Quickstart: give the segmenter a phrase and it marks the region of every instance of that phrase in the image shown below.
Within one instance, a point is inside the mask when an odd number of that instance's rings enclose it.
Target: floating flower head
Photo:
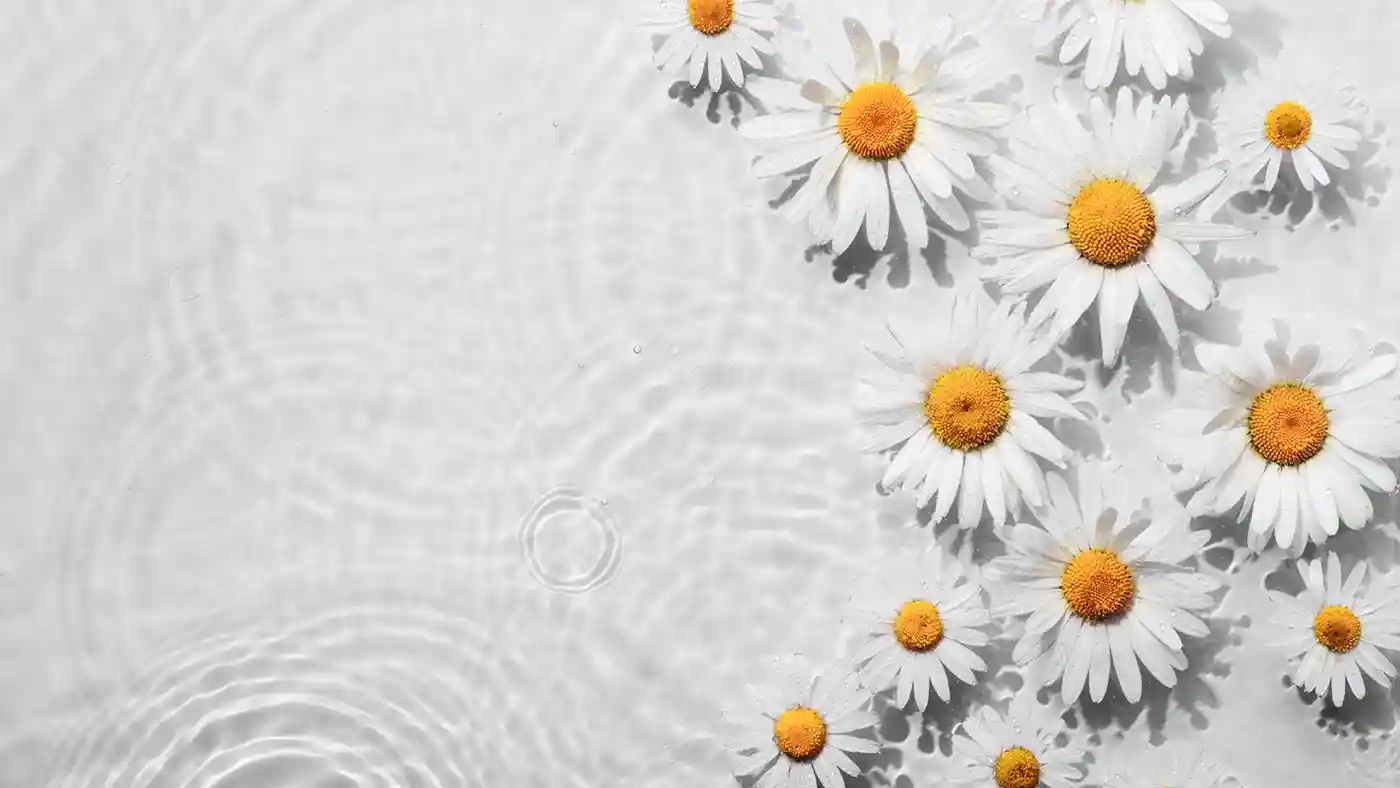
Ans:
[[[844,776],[860,773],[848,753],[876,753],[878,745],[862,732],[874,726],[878,718],[868,710],[869,695],[852,672],[831,668],[813,681],[813,673],[797,658],[783,658],[776,663],[775,688],[753,689],[748,707],[727,711],[725,716],[741,731],[733,749],[739,758],[736,775],[755,778],[763,788],[843,788]]]
[[[1396,354],[1359,343],[1350,353],[1325,353],[1312,344],[1290,353],[1285,336],[1264,344],[1264,357],[1254,347],[1232,353],[1210,345],[1198,349],[1198,356],[1209,377],[1196,393],[1212,417],[1202,429],[1197,418],[1184,409],[1171,416],[1177,431],[1186,436],[1176,453],[1202,461],[1183,463],[1191,485],[1200,487],[1188,505],[1195,512],[1219,515],[1239,506],[1239,520],[1250,519],[1248,545],[1257,552],[1273,537],[1279,547],[1301,549],[1306,542],[1322,543],[1343,524],[1352,529],[1363,529],[1374,513],[1366,489],[1390,493],[1398,480],[1385,460],[1400,456],[1400,412],[1393,388]]]
[[[1006,302],[994,308],[983,293],[971,292],[959,295],[938,323],[921,335],[900,335],[889,329],[898,347],[888,353],[871,349],[884,369],[862,383],[858,406],[871,432],[871,450],[895,450],[880,485],[887,490],[905,486],[917,490],[920,509],[935,501],[934,522],[942,522],[958,501],[958,520],[965,529],[977,526],[984,507],[999,524],[1018,509],[1022,498],[1034,506],[1043,503],[1044,472],[1032,455],[1062,466],[1070,459],[1070,450],[1039,423],[1038,418],[1085,419],[1061,394],[1078,389],[1081,384],[1054,373],[1031,371],[1051,347],[1026,329],[1020,309]]]
[[[1057,338],[1071,329],[1097,299],[1103,361],[1111,366],[1117,361],[1135,305],[1140,296],[1174,349],[1180,336],[1168,291],[1197,310],[1209,307],[1217,292],[1214,284],[1195,259],[1194,244],[1247,237],[1248,230],[1186,219],[1183,215],[1201,202],[1224,179],[1223,169],[1208,169],[1179,183],[1166,183],[1162,175],[1165,159],[1181,133],[1187,108],[1185,99],[1135,102],[1125,87],[1118,92],[1114,109],[1099,95],[1091,98],[1088,131],[1063,98],[1050,107],[1032,108],[1025,136],[1012,142],[1011,158],[993,160],[999,184],[1017,210],[980,212],[979,217],[988,226],[974,255],[1001,259],[989,273],[1009,295],[1027,294],[1049,285],[1028,321],[1036,328],[1053,319],[1050,334]]]
[[[1292,659],[1298,660],[1293,681],[1305,691],[1326,697],[1329,692],[1334,705],[1341,706],[1348,694],[1362,699],[1366,692],[1365,676],[1388,689],[1397,673],[1396,667],[1381,653],[1381,649],[1400,650],[1400,591],[1391,584],[1381,588],[1366,588],[1367,564],[1358,562],[1344,580],[1340,559],[1333,554],[1310,562],[1299,561],[1296,566],[1305,586],[1299,597],[1270,593],[1273,623],[1283,631],[1280,643]]]
[[[1263,189],[1272,191],[1286,164],[1308,192],[1331,183],[1329,169],[1346,170],[1351,166],[1347,156],[1358,149],[1362,136],[1354,125],[1359,115],[1330,72],[1298,68],[1278,63],[1265,66],[1261,72],[1226,88],[1217,99],[1217,126],[1221,147],[1219,159],[1230,164],[1230,180],[1203,205],[1202,214],[1208,216],[1227,198],[1250,187],[1264,171]]]
[[[1215,605],[1210,594],[1220,586],[1214,579],[1182,564],[1205,544],[1209,534],[1189,531],[1184,518],[1164,517],[1150,523],[1130,523],[1105,492],[1106,474],[1094,465],[1081,466],[1079,500],[1059,474],[1049,477],[1050,505],[1042,515],[1043,526],[1017,524],[1006,541],[1008,554],[991,562],[988,575],[1005,582],[996,613],[1028,616],[1024,633],[1013,652],[1013,659],[1047,684],[1059,678],[1064,702],[1071,705],[1087,687],[1093,702],[1104,699],[1112,673],[1129,702],[1140,700],[1142,687],[1141,666],[1167,688],[1176,685],[1176,672],[1188,667],[1181,636],[1205,637],[1210,630],[1198,616]]]
[[[1132,752],[1121,753],[1119,762],[1109,767],[1110,776],[1104,784],[1113,788],[1179,788],[1223,788],[1237,784],[1221,766],[1205,761],[1202,752],[1178,746],[1173,754],[1170,768],[1147,776],[1140,760]]]
[[[989,637],[980,629],[989,622],[979,583],[969,578],[959,561],[935,546],[890,567],[880,567],[871,580],[872,589],[854,603],[856,617],[862,629],[855,654],[862,682],[872,693],[895,687],[895,702],[902,709],[913,696],[920,711],[928,707],[930,688],[946,703],[950,695],[949,674],[967,684],[976,684],[978,672],[987,670],[984,661],[970,649],[986,646]]]
[[[745,67],[756,70],[762,67],[760,53],[773,53],[773,47],[768,38],[778,27],[776,7],[768,0],[646,0],[644,11],[645,26],[663,40],[654,57],[657,67],[665,69],[687,67],[690,85],[697,87],[706,76],[711,90],[719,91],[726,75],[737,86],[744,85]]]
[[[1021,0],[1030,16],[1040,20],[1034,43],[1041,49],[1060,41],[1057,55],[1059,62],[1066,64],[1083,59],[1083,80],[1089,89],[1106,88],[1113,82],[1121,62],[1129,76],[1144,74],[1155,90],[1166,88],[1168,77],[1179,77],[1187,81],[1193,77],[1193,57],[1204,52],[1203,30],[1223,40],[1232,33],[1227,12],[1215,0]]]
[[[929,240],[924,204],[956,232],[970,227],[960,194],[984,200],[991,192],[973,162],[994,152],[997,146],[986,131],[1005,123],[1010,116],[1000,104],[972,101],[984,70],[979,52],[958,35],[949,19],[930,19],[927,4],[874,2],[855,20],[819,15],[807,20],[807,36],[780,38],[778,53],[791,80],[753,79],[748,88],[770,113],[745,124],[740,131],[759,150],[754,169],[759,176],[808,177],[786,208],[791,220],[807,219],[817,237],[844,253],[864,225],[867,241],[876,251],[885,248],[891,223],[891,207],[909,241],[921,249]]]
[[[1059,713],[1036,703],[1034,688],[1026,686],[1014,697],[1006,718],[987,706],[970,715],[959,727],[959,733],[952,741],[959,776],[953,778],[954,784],[971,788],[1068,788],[1079,783],[1084,775],[1077,764],[1085,757],[1084,747],[1073,743],[1062,747],[1056,744],[1057,737],[1066,732]]]

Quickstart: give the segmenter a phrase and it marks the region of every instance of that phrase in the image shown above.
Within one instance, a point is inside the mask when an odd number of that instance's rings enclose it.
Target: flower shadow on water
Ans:
[[[1283,167],[1273,191],[1256,190],[1243,192],[1235,196],[1227,203],[1232,209],[1247,215],[1282,217],[1287,230],[1297,229],[1310,215],[1319,214],[1336,232],[1342,225],[1353,226],[1357,223],[1353,206],[1364,204],[1369,207],[1376,207],[1387,190],[1393,171],[1382,162],[1382,153],[1387,147],[1385,123],[1373,122],[1362,125],[1362,139],[1359,149],[1348,156],[1351,166],[1345,170],[1328,169],[1333,183],[1311,191],[1305,188],[1287,164]]]
[[[1107,391],[1118,391],[1124,402],[1130,402],[1157,386],[1170,395],[1177,390],[1176,358],[1163,333],[1144,305],[1140,302],[1135,306],[1117,366],[1109,367],[1099,362],[1101,355],[1098,306],[1091,306],[1060,346],[1073,367],[1085,376],[1096,376],[1099,387]],[[1204,311],[1197,311],[1173,299],[1173,309],[1181,336],[1180,349],[1184,361],[1193,357],[1192,347],[1197,342],[1238,346],[1242,340],[1240,312],[1219,300]],[[1277,268],[1254,258],[1219,258],[1209,254],[1201,263],[1217,284],[1234,279],[1243,279],[1275,272]],[[1069,427],[1071,434],[1083,425],[1076,424]]]
[[[745,91],[726,79],[722,88],[717,92],[711,91],[707,83],[703,82],[693,87],[687,80],[677,80],[672,83],[668,91],[669,97],[690,109],[704,101],[706,118],[712,123],[719,124],[727,120],[730,125],[736,128],[742,124],[742,115],[749,114],[757,115],[756,105],[752,97]]]
[[[1226,658],[1227,650],[1244,642],[1239,632],[1251,626],[1251,620],[1245,616],[1236,619],[1212,619],[1208,621],[1209,635],[1203,638],[1183,638],[1183,650],[1190,665],[1178,674],[1176,688],[1167,688],[1144,672],[1142,698],[1139,703],[1130,703],[1113,682],[1102,703],[1083,700],[1067,714],[1068,726],[1075,729],[1081,722],[1090,731],[1101,736],[1110,729],[1123,730],[1129,728],[1145,715],[1152,744],[1159,745],[1166,741],[1165,729],[1169,709],[1174,706],[1184,712],[1195,730],[1206,730],[1210,727],[1209,710],[1220,708],[1220,701],[1214,687],[1230,675],[1231,667]]]

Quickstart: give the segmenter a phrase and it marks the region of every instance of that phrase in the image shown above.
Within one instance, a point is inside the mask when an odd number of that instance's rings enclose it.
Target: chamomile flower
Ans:
[[[1217,129],[1221,143],[1220,160],[1231,164],[1228,183],[1203,205],[1203,214],[1208,215],[1229,196],[1251,187],[1263,171],[1263,189],[1272,191],[1285,167],[1296,175],[1298,181],[1308,192],[1328,185],[1332,178],[1328,169],[1345,170],[1351,166],[1347,156],[1359,149],[1362,134],[1353,126],[1359,115],[1330,72],[1295,69],[1281,63],[1264,67],[1259,75],[1250,76],[1221,92],[1217,104]]]
[[[874,726],[878,718],[867,708],[870,697],[853,673],[837,668],[829,669],[813,681],[813,673],[797,657],[777,660],[775,688],[751,688],[750,705],[724,714],[741,731],[733,749],[739,758],[735,775],[755,778],[761,788],[843,788],[845,775],[854,776],[860,772],[848,753],[874,753],[879,746],[863,732]]]
[[[958,295],[937,323],[922,333],[902,335],[888,329],[898,347],[887,353],[871,348],[884,369],[863,381],[858,394],[858,408],[870,431],[870,450],[894,450],[880,486],[888,490],[906,486],[917,491],[917,504],[921,509],[935,501],[934,522],[942,522],[958,502],[958,521],[965,529],[977,526],[984,507],[998,524],[1017,511],[1023,498],[1033,506],[1043,503],[1044,473],[1035,456],[1063,467],[1071,455],[1070,450],[1037,420],[1044,418],[1085,419],[1061,394],[1078,389],[1081,384],[1057,374],[1031,370],[1052,348],[1026,329],[1020,309],[1006,302],[994,308],[984,293],[971,292]]]
[[[1050,334],[1058,338],[1070,329],[1097,299],[1103,361],[1110,366],[1117,362],[1135,304],[1141,298],[1174,349],[1180,336],[1168,291],[1197,310],[1209,307],[1216,294],[1216,287],[1194,257],[1196,243],[1244,238],[1252,233],[1234,227],[1185,219],[1184,214],[1202,201],[1224,179],[1223,169],[1207,169],[1179,183],[1167,183],[1162,176],[1165,159],[1181,133],[1187,108],[1185,99],[1135,102],[1130,91],[1122,88],[1112,109],[1102,97],[1093,96],[1089,109],[1090,130],[1068,108],[1065,97],[1051,106],[1032,108],[1024,137],[1013,142],[1010,159],[995,158],[992,167],[1017,210],[980,212],[978,217],[988,226],[974,255],[1001,260],[987,275],[999,281],[1007,295],[1028,294],[1050,285],[1028,320],[1034,329],[1052,320]]]
[[[876,694],[894,686],[896,706],[904,707],[912,696],[921,711],[928,707],[930,687],[944,703],[950,699],[950,675],[965,684],[976,684],[976,673],[987,670],[985,662],[971,649],[985,646],[990,639],[980,628],[990,623],[978,583],[969,577],[958,560],[935,546],[885,569],[871,579],[872,588],[852,604],[862,631],[854,654],[862,683]]]
[[[1041,516],[1044,525],[1016,524],[1006,542],[1008,554],[991,562],[987,575],[1005,583],[997,612],[1004,615],[1028,615],[1023,635],[1013,651],[1013,659],[1047,684],[1060,678],[1063,701],[1070,705],[1087,689],[1093,702],[1104,699],[1112,673],[1129,702],[1140,700],[1142,687],[1141,666],[1166,687],[1176,686],[1177,672],[1188,667],[1181,636],[1205,637],[1210,630],[1198,616],[1215,605],[1210,594],[1220,586],[1216,580],[1181,564],[1208,541],[1208,532],[1189,532],[1184,518],[1163,517],[1150,524],[1129,522],[1105,490],[1106,473],[1091,464],[1081,467],[1079,500],[1059,474],[1049,476],[1050,505]]]
[[[1388,689],[1397,673],[1396,666],[1381,653],[1380,649],[1400,650],[1400,591],[1392,586],[1379,589],[1365,587],[1367,567],[1364,561],[1356,564],[1343,582],[1342,564],[1336,554],[1308,562],[1299,561],[1296,567],[1306,587],[1297,598],[1270,592],[1274,624],[1284,630],[1281,644],[1293,660],[1301,659],[1294,671],[1294,682],[1308,692],[1331,697],[1333,705],[1341,706],[1348,694],[1361,700],[1366,694],[1365,676]]]
[[[1034,688],[1024,687],[1013,699],[1006,718],[987,706],[971,715],[961,724],[952,743],[960,775],[951,779],[953,783],[968,788],[1068,788],[1082,781],[1083,773],[1078,764],[1085,757],[1085,748],[1072,742],[1062,747],[1056,744],[1057,737],[1066,732],[1059,712],[1036,703]]]
[[[772,113],[745,124],[740,133],[755,145],[758,155],[753,168],[759,176],[808,177],[785,209],[793,221],[807,220],[819,241],[830,241],[836,254],[846,251],[863,226],[870,246],[878,251],[887,245],[892,212],[916,248],[926,247],[930,236],[924,213],[925,204],[954,231],[966,230],[970,223],[962,198],[989,199],[991,191],[973,162],[994,152],[997,145],[987,131],[1006,123],[1010,114],[999,104],[974,101],[985,72],[982,53],[956,32],[950,19],[931,19],[927,4],[874,2],[862,10],[860,19],[839,19],[836,14],[817,14],[807,20],[807,36],[782,37],[777,51],[791,80],[753,79],[748,90]]]
[[[1107,768],[1111,775],[1105,783],[1110,786],[1128,788],[1210,788],[1222,788],[1235,784],[1222,766],[1205,761],[1203,752],[1178,746],[1172,756],[1171,767],[1156,774],[1147,775],[1135,753],[1122,753],[1117,763]]]
[[[1084,56],[1083,77],[1085,85],[1092,90],[1107,87],[1113,82],[1121,62],[1128,76],[1144,74],[1155,90],[1166,88],[1168,77],[1179,77],[1188,81],[1193,75],[1193,57],[1204,52],[1203,30],[1223,40],[1232,33],[1227,12],[1215,0],[1047,0],[1040,0],[1041,23],[1036,41],[1041,47],[1060,40],[1057,56],[1060,63],[1069,64]]]
[[[1374,513],[1367,489],[1388,493],[1396,489],[1397,477],[1385,460],[1400,457],[1400,405],[1395,396],[1396,354],[1363,344],[1358,335],[1356,347],[1347,353],[1326,353],[1312,344],[1290,352],[1285,338],[1264,343],[1262,355],[1256,345],[1234,352],[1211,346],[1200,347],[1197,354],[1209,377],[1195,392],[1213,416],[1205,426],[1192,425],[1192,416],[1184,409],[1170,416],[1176,430],[1191,436],[1179,452],[1203,459],[1185,465],[1193,486],[1200,486],[1188,505],[1194,512],[1220,515],[1240,506],[1239,521],[1250,518],[1248,545],[1257,552],[1272,538],[1282,548],[1301,547],[1307,542],[1322,543],[1343,524],[1352,529],[1363,529]]]
[[[664,40],[654,54],[655,65],[663,69],[686,67],[690,84],[697,87],[704,77],[713,91],[721,90],[725,75],[736,86],[744,85],[745,67],[755,70],[762,68],[760,53],[773,53],[773,47],[768,37],[778,29],[777,10],[770,0],[647,0],[644,9],[645,27]]]

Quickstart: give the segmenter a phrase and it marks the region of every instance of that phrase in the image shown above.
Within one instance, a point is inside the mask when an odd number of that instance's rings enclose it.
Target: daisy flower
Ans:
[[[1223,767],[1205,761],[1201,751],[1190,751],[1183,747],[1177,747],[1172,759],[1172,766],[1161,776],[1143,777],[1141,763],[1129,753],[1122,753],[1127,757],[1120,759],[1127,762],[1120,765],[1108,784],[1128,788],[1212,788],[1222,788],[1233,783]]]
[[[992,166],[1018,210],[981,212],[979,216],[988,226],[974,255],[1001,259],[989,273],[1009,295],[1028,294],[1050,285],[1028,321],[1034,329],[1053,319],[1051,334],[1057,338],[1069,330],[1097,299],[1103,361],[1110,366],[1117,362],[1135,304],[1140,297],[1175,350],[1179,334],[1168,291],[1197,310],[1208,308],[1217,293],[1214,284],[1195,259],[1194,244],[1247,237],[1248,231],[1183,218],[1225,177],[1222,168],[1208,169],[1179,183],[1166,184],[1161,176],[1165,160],[1182,131],[1187,107],[1185,99],[1135,102],[1125,87],[1118,92],[1114,109],[1099,95],[1090,99],[1090,130],[1068,109],[1065,96],[1051,106],[1032,109],[1025,138],[1012,143],[1011,159],[995,158]]]
[[[1060,678],[1063,701],[1071,705],[1087,688],[1094,703],[1103,700],[1113,673],[1126,699],[1136,704],[1142,691],[1141,666],[1166,687],[1176,686],[1176,672],[1187,668],[1181,636],[1205,637],[1210,630],[1198,616],[1214,606],[1211,595],[1219,582],[1180,563],[1197,553],[1210,538],[1206,531],[1189,532],[1184,519],[1161,518],[1151,524],[1127,522],[1105,491],[1106,476],[1093,465],[1081,468],[1081,492],[1078,502],[1061,475],[1049,477],[1050,505],[1041,518],[1045,525],[1016,524],[1006,541],[1007,555],[992,561],[988,574],[1004,582],[1006,600],[996,612],[1005,615],[1028,615],[1024,632],[1013,652],[1013,659],[1048,684]]]
[[[1359,116],[1353,105],[1339,91],[1333,74],[1275,64],[1263,69],[1262,73],[1226,87],[1218,99],[1216,124],[1221,142],[1220,160],[1230,164],[1229,188],[1221,188],[1202,208],[1207,216],[1233,194],[1249,188],[1264,171],[1263,189],[1272,191],[1285,164],[1308,192],[1331,183],[1328,167],[1345,171],[1350,165],[1347,156],[1359,149],[1361,134],[1353,125]]]
[[[986,646],[989,638],[980,628],[990,623],[978,583],[968,576],[958,560],[935,546],[910,559],[881,571],[874,583],[875,589],[854,605],[864,629],[855,656],[861,682],[870,690],[877,693],[894,686],[896,705],[903,708],[912,696],[921,712],[927,707],[931,688],[945,704],[950,696],[949,674],[965,684],[976,684],[976,672],[986,671],[986,663],[970,649]]]
[[[1120,60],[1129,76],[1144,74],[1155,90],[1166,88],[1168,76],[1190,80],[1193,75],[1192,57],[1202,53],[1204,44],[1199,28],[1219,38],[1228,38],[1232,33],[1227,12],[1215,0],[1040,0],[1030,6],[1039,12],[1040,24],[1036,38],[1037,47],[1044,47],[1062,39],[1058,51],[1058,61],[1066,65],[1085,55],[1083,77],[1086,87],[1093,90],[1110,86],[1118,72]]]
[[[942,522],[958,501],[958,520],[965,529],[977,526],[985,504],[994,522],[1006,522],[1009,513],[1017,512],[1022,498],[1034,506],[1043,503],[1044,473],[1033,455],[1063,467],[1071,455],[1070,450],[1037,420],[1043,418],[1086,419],[1060,394],[1078,389],[1079,383],[1054,373],[1032,371],[1032,366],[1049,352],[1050,346],[1026,329],[1020,309],[1006,302],[994,308],[983,293],[971,292],[959,295],[938,325],[923,335],[904,338],[888,329],[898,348],[889,353],[870,349],[884,368],[861,383],[857,406],[870,432],[870,450],[891,451],[891,461],[880,483],[886,491],[906,485],[916,490],[920,510],[936,500],[933,522]]]
[[[1367,566],[1363,561],[1356,564],[1343,582],[1342,564],[1336,554],[1332,554],[1323,559],[1297,563],[1297,569],[1306,586],[1298,597],[1269,593],[1274,612],[1273,623],[1285,631],[1281,644],[1293,659],[1301,659],[1293,674],[1295,683],[1308,692],[1326,697],[1329,690],[1333,705],[1341,706],[1349,693],[1361,700],[1367,691],[1363,674],[1387,689],[1398,671],[1379,649],[1400,649],[1400,594],[1393,586],[1381,590],[1364,588]]]
[[[1079,783],[1084,775],[1078,764],[1085,756],[1085,748],[1073,743],[1063,747],[1055,745],[1056,738],[1066,731],[1058,713],[1035,702],[1033,689],[1025,686],[1012,700],[1008,715],[1004,718],[991,708],[985,707],[965,720],[953,740],[953,750],[962,776],[952,778],[955,784],[975,788],[1068,788]]]
[[[748,90],[772,113],[745,124],[740,133],[756,146],[755,173],[761,176],[807,177],[785,210],[792,221],[807,219],[815,235],[839,254],[849,248],[863,225],[870,247],[880,251],[887,244],[892,212],[915,247],[924,248],[929,240],[924,204],[955,232],[971,225],[960,195],[986,200],[992,193],[973,162],[994,152],[997,144],[986,132],[1009,121],[1009,113],[999,104],[972,101],[985,71],[982,54],[955,31],[951,19],[929,20],[926,3],[899,3],[892,7],[877,2],[862,11],[862,18],[841,21],[828,14],[809,20],[807,37],[780,39],[777,51],[791,80],[753,79]]]
[[[1248,545],[1256,552],[1268,543],[1270,532],[1280,547],[1302,546],[1307,542],[1322,543],[1343,524],[1352,529],[1363,529],[1374,513],[1366,489],[1388,493],[1396,489],[1396,475],[1384,460],[1400,456],[1400,414],[1394,394],[1395,353],[1359,344],[1351,353],[1325,353],[1312,344],[1290,353],[1285,340],[1265,343],[1266,358],[1249,349],[1231,353],[1209,345],[1198,348],[1198,357],[1210,378],[1198,393],[1214,416],[1203,428],[1190,429],[1190,417],[1183,412],[1169,416],[1180,431],[1195,433],[1186,449],[1203,460],[1193,465],[1193,482],[1200,487],[1188,505],[1194,512],[1220,515],[1242,503],[1238,519],[1250,518]]]
[[[870,697],[853,674],[839,669],[830,669],[813,681],[812,673],[796,657],[778,660],[776,690],[752,690],[750,707],[725,713],[728,718],[743,731],[734,747],[740,761],[735,773],[742,777],[753,777],[760,788],[843,788],[845,775],[856,775],[860,772],[848,753],[875,753],[879,746],[870,738],[857,733],[874,726],[878,718],[867,708]]]
[[[757,70],[762,67],[760,53],[773,53],[773,47],[768,38],[778,27],[777,8],[767,0],[647,0],[644,11],[645,27],[664,40],[654,54],[654,62],[661,70],[686,66],[690,84],[697,87],[707,75],[711,90],[719,91],[726,75],[735,86],[744,85],[745,67]]]

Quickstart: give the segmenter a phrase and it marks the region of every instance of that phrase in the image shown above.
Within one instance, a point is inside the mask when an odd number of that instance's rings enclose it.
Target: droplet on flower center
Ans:
[[[849,95],[840,110],[837,120],[837,128],[847,148],[856,155],[870,160],[888,160],[903,155],[914,142],[918,118],[917,111],[911,99],[895,85],[887,83],[869,83],[858,87]]]
[[[800,706],[782,712],[774,722],[774,738],[778,748],[784,755],[796,760],[806,760],[816,757],[824,748],[827,738],[827,730],[824,720],[816,711],[806,707]]]
[[[1061,587],[1062,595],[1071,611],[1080,618],[1095,623],[1121,614],[1129,608],[1134,598],[1136,588],[1132,570],[1112,551],[1095,548],[1083,551],[1070,560],[1062,574]]]
[[[997,788],[1038,788],[1040,775],[1040,763],[1030,751],[1021,747],[1015,747],[1002,753],[995,762],[994,771]]]
[[[907,650],[918,652],[928,651],[938,645],[943,636],[943,624],[937,608],[932,604],[923,600],[914,600],[903,605],[897,615],[893,626],[895,639]]]
[[[1073,246],[1085,258],[1099,265],[1112,268],[1138,260],[1154,240],[1157,228],[1155,212],[1149,200],[1133,185],[1118,179],[1097,179],[1084,186],[1073,199],[1068,211],[1068,235]]]
[[[1295,466],[1307,462],[1320,452],[1329,434],[1329,418],[1325,407],[1319,397],[1307,388],[1296,384],[1283,384],[1272,387],[1254,398],[1247,421],[1251,445],[1260,456],[1272,463],[1285,466]]]
[[[1358,618],[1353,611],[1344,606],[1330,606],[1324,608],[1317,614],[1314,624],[1314,634],[1318,643],[1334,653],[1346,653],[1352,651],[1360,643],[1361,625]]]
[[[1000,378],[994,374],[972,366],[962,366],[944,372],[935,379],[926,398],[924,408],[928,422],[936,437],[948,447],[959,451],[968,452],[980,449],[993,442],[1006,427],[1010,414],[1010,401]]]
[[[1299,147],[1306,143],[1310,137],[1312,128],[1312,120],[1310,112],[1300,104],[1290,101],[1285,101],[1272,108],[1266,116],[1264,127],[1265,134],[1270,143],[1278,148],[1291,150]]]
[[[734,21],[734,0],[688,0],[689,19],[693,28],[704,35],[712,36],[721,34],[728,30]]]

